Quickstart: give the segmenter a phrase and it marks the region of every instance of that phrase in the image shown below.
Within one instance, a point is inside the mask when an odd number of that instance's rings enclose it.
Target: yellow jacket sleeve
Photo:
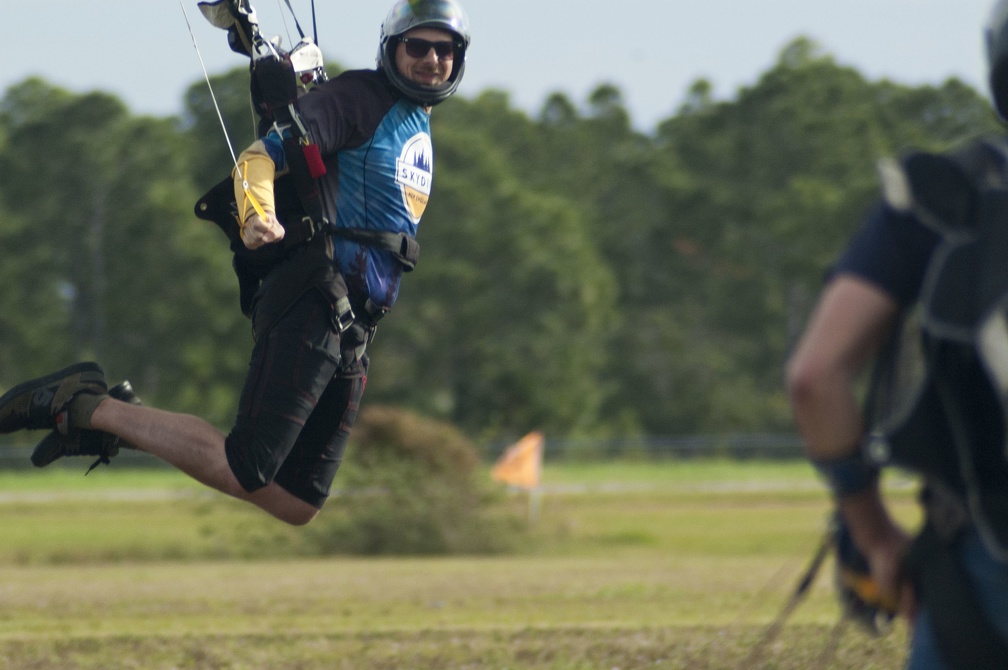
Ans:
[[[238,157],[237,166],[233,171],[234,187],[240,222],[242,226],[252,214],[261,209],[260,214],[275,214],[274,182],[275,178],[275,164],[268,154],[262,141],[258,139]]]

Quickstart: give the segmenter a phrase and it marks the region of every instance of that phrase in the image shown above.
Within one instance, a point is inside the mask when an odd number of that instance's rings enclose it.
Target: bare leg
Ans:
[[[112,433],[133,444],[139,449],[169,463],[203,484],[229,495],[252,503],[284,522],[294,525],[305,525],[317,515],[318,509],[299,499],[274,483],[251,493],[243,489],[231,470],[225,454],[225,436],[208,422],[196,416],[169,412],[153,408],[128,404],[110,398],[101,402],[91,417],[91,428]]]

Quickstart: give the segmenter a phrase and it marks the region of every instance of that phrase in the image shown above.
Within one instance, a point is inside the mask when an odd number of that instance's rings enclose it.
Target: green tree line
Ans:
[[[912,147],[938,150],[1000,127],[985,97],[958,79],[920,88],[867,79],[802,38],[785,46],[773,67],[728,100],[713,100],[711,83],[700,79],[686,91],[681,106],[650,133],[635,130],[617,84],[601,84],[582,105],[557,92],[533,116],[513,108],[505,91],[489,90],[437,106],[432,120],[436,162],[433,196],[420,228],[421,260],[374,342],[365,402],[394,405],[456,424],[475,439],[501,439],[537,429],[561,438],[791,430],[781,369],[832,260],[877,197],[876,161]],[[200,194],[229,173],[232,161],[204,82],[191,85],[180,118],[136,116],[112,94],[67,92],[36,78],[7,89],[0,108],[0,390],[79,359],[99,359],[112,379],[129,378],[145,400],[160,407],[203,415],[224,428],[230,425],[251,342],[249,323],[240,313],[225,237],[213,226],[195,219],[191,207]],[[253,137],[246,67],[211,79],[233,142],[240,151]]]

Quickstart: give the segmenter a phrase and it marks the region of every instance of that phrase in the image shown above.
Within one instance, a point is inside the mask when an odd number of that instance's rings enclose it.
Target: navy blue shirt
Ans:
[[[906,310],[918,301],[933,253],[942,239],[940,234],[922,224],[911,214],[897,210],[881,202],[869,214],[833,268],[832,274],[852,274],[869,282],[892,297]],[[998,437],[1003,434],[999,411],[990,394],[977,393],[976,389],[986,386],[979,367],[970,367],[965,387],[973,400],[965,406],[970,416],[967,424],[976,445],[974,467],[981,485],[1008,489],[1008,476]],[[927,456],[929,467],[923,468],[932,474],[938,474],[956,489],[963,486],[958,459],[953,447]],[[950,439],[947,433],[943,439]]]
[[[939,234],[921,224],[912,214],[898,211],[883,202],[874,207],[852,239],[832,270],[832,275],[844,273],[854,275],[871,283],[892,297],[904,308],[913,305],[919,297],[922,285],[932,254],[941,238]]]

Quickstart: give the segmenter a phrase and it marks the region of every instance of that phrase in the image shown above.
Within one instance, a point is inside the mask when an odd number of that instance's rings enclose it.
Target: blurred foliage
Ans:
[[[321,554],[404,555],[473,554],[497,553],[516,547],[528,529],[527,524],[502,495],[501,488],[485,479],[485,472],[477,469],[479,458],[473,443],[453,426],[386,406],[375,405],[361,409],[338,481],[343,496],[307,530],[306,538]]]
[[[635,130],[617,83],[601,84],[582,105],[554,92],[534,118],[513,108],[505,92],[489,89],[470,99],[456,97],[437,107],[432,115],[437,177],[421,229],[422,261],[404,283],[400,300],[377,332],[365,402],[401,407],[458,426],[471,440],[500,440],[535,429],[563,438],[791,430],[781,379],[783,363],[832,261],[877,195],[875,161],[913,147],[937,150],[1000,127],[985,97],[957,80],[920,88],[873,80],[835,62],[808,39],[796,39],[762,77],[727,100],[713,100],[711,83],[700,79],[687,89],[680,106],[650,134]],[[224,239],[213,226],[197,221],[190,210],[198,195],[227,175],[233,163],[205,84],[193,83],[180,118],[137,117],[112,95],[71,93],[30,78],[5,91],[0,108],[0,389],[81,358],[97,358],[112,378],[129,377],[147,403],[203,415],[225,430],[230,425],[251,342],[248,325],[237,308],[237,289]],[[245,66],[212,79],[230,135],[239,151],[253,136]]]

